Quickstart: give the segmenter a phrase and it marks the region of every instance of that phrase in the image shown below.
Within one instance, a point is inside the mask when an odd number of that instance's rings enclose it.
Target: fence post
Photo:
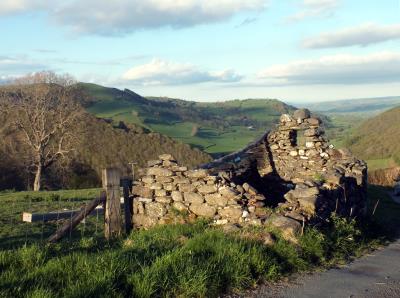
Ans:
[[[132,206],[132,200],[129,194],[130,194],[130,190],[131,182],[129,179],[126,178],[121,180],[123,189],[124,204],[125,224],[125,230],[128,235],[131,232],[132,228],[132,212],[131,214]]]
[[[120,200],[120,173],[118,169],[114,168],[108,168],[104,169],[102,173],[103,187],[106,192],[107,196],[105,207],[105,215],[104,219],[105,223],[105,238],[108,239],[121,235],[122,229],[122,224]]]

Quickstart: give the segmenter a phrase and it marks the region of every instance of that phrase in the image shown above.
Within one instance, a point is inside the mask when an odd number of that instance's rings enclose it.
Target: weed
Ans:
[[[326,182],[326,179],[324,175],[320,173],[315,173],[313,177],[314,181],[319,182],[317,183],[321,183],[321,184]]]

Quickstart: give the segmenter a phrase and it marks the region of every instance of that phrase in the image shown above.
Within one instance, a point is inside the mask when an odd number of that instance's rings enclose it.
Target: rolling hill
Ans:
[[[382,167],[395,165],[396,163],[400,165],[400,106],[389,110],[365,121],[358,127],[354,129],[350,137],[346,140],[345,144],[358,156],[364,159],[374,161],[377,163],[376,167]]]
[[[124,123],[140,125],[147,130],[160,133],[196,147],[208,153],[219,155],[237,150],[255,139],[276,122],[281,114],[291,112],[295,108],[275,99],[257,99],[235,100],[220,102],[197,102],[161,97],[149,97],[145,98],[129,90],[120,90],[113,88],[108,88],[93,84],[81,83],[89,96],[89,100],[83,103],[87,110],[98,117],[111,119],[116,122],[123,121]]]

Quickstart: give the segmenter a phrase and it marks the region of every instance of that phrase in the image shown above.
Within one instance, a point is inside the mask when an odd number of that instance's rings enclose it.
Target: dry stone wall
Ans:
[[[199,217],[213,219],[216,224],[237,223],[244,223],[261,224],[261,208],[265,206],[266,198],[249,184],[237,185],[230,181],[223,175],[210,175],[206,169],[190,170],[183,166],[179,166],[170,154],[159,155],[159,160],[149,161],[148,168],[143,170],[144,174],[139,180],[134,183],[133,192],[135,196],[133,212],[133,222],[136,227],[148,227],[159,224],[190,220]]]
[[[248,224],[257,225],[270,224],[292,236],[305,223],[311,221],[324,221],[333,212],[346,216],[360,216],[364,213],[366,204],[367,166],[364,162],[357,159],[346,150],[337,150],[326,140],[321,120],[312,116],[307,109],[296,110],[293,115],[282,115],[276,129],[267,133],[259,140],[238,152],[203,166],[196,170],[190,170],[177,164],[172,156],[168,154],[161,155],[158,160],[148,162],[148,168],[143,170],[141,178],[135,182],[133,190],[135,196],[133,221],[136,227],[148,227],[158,224],[190,220],[200,217],[212,219],[216,225],[231,223],[243,225]],[[273,214],[269,207],[275,207]]]

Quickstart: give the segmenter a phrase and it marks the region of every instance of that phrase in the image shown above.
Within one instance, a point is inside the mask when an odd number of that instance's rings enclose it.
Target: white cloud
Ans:
[[[332,85],[333,84],[357,84],[388,83],[399,82],[400,72],[400,53],[388,52],[380,52],[366,55],[358,55],[342,54],[322,57],[318,59],[302,60],[292,62],[287,64],[271,66],[261,71],[258,76],[265,84],[276,85],[301,85],[324,84]]]
[[[303,46],[307,48],[325,48],[344,47],[357,45],[362,46],[366,46],[373,44],[395,39],[400,39],[400,24],[388,25],[380,25],[372,23],[367,23],[359,26],[345,29],[334,32],[323,33],[318,36],[306,39],[303,42]]]
[[[130,69],[122,75],[122,79],[138,85],[178,85],[193,84],[207,82],[235,82],[240,81],[242,77],[232,70],[214,71],[215,72],[204,71],[193,65],[189,64],[166,61],[158,59],[154,59],[149,63],[134,67]]]
[[[339,0],[302,0],[301,9],[296,13],[286,18],[286,22],[297,22],[309,17],[327,17],[332,15],[334,11],[339,5]]]
[[[13,57],[9,56],[0,56],[0,74],[4,76],[7,75],[16,75],[36,71],[42,70],[46,67],[44,65],[33,60],[28,57],[24,56],[17,56]]]
[[[125,34],[142,29],[169,27],[178,28],[189,27],[201,24],[214,23],[224,21],[237,14],[246,11],[258,11],[265,8],[267,0],[151,0],[84,0],[56,1],[34,0],[1,0],[0,5],[0,15],[38,10],[45,11],[54,22],[67,27],[76,33],[86,34],[117,35]]]
[[[0,15],[5,15],[19,13],[32,10],[40,9],[44,9],[50,1],[42,0],[2,0],[0,3]]]

